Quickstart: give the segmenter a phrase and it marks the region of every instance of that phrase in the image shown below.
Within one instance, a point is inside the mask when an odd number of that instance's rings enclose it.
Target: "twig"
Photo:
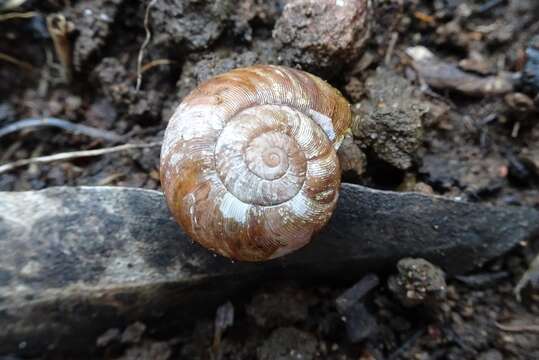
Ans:
[[[117,152],[133,149],[138,149],[156,147],[161,146],[161,142],[151,142],[153,143],[137,144],[125,144],[113,147],[90,150],[77,151],[60,153],[52,155],[36,157],[18,160],[13,162],[2,165],[0,165],[0,174],[11,170],[15,168],[37,163],[48,163],[57,161],[74,159],[78,158],[99,156],[102,155]]]
[[[56,118],[28,118],[10,124],[4,127],[0,128],[0,138],[6,135],[31,127],[43,127],[48,126],[60,128],[70,132],[83,134],[92,138],[103,139],[110,141],[120,141],[123,137],[112,132],[80,124],[75,124],[68,121]]]
[[[30,63],[19,60],[11,56],[4,53],[0,53],[0,60],[2,60],[13,64],[17,66],[30,72],[34,70],[34,68]]]
[[[409,338],[397,349],[386,359],[391,360],[395,359],[410,348],[417,340],[417,339],[421,337],[425,331],[425,329],[423,328],[417,331]]]
[[[511,137],[513,138],[517,138],[520,130],[520,123],[518,120],[514,125],[511,132]]]
[[[521,293],[524,288],[531,282],[535,280],[535,279],[539,277],[539,253],[532,261],[529,266],[528,269],[522,276],[516,285],[514,289],[514,293],[518,301],[521,302]]]
[[[2,151],[2,153],[0,157],[0,162],[3,162],[8,160],[15,152],[21,148],[22,144],[22,142],[14,142],[5,149],[5,151]]]
[[[68,82],[72,79],[72,52],[70,40],[70,34],[74,29],[74,25],[66,19],[64,15],[60,14],[52,14],[47,17],[47,28],[52,38],[57,56],[63,68],[65,80]]]
[[[15,19],[25,19],[34,17],[38,15],[38,12],[32,11],[28,12],[15,12],[3,14],[0,14],[0,22]]]
[[[431,15],[425,13],[421,11],[415,11],[413,14],[415,18],[422,22],[427,24],[431,26],[434,26],[436,23],[435,18]]]
[[[399,34],[398,32],[393,32],[390,37],[389,44],[386,51],[384,62],[386,66],[390,66],[391,57],[392,57],[395,46],[398,40]]]
[[[145,64],[141,67],[140,74],[141,75],[155,67],[163,65],[168,65],[172,64],[177,63],[177,61],[168,59],[157,59]],[[129,80],[133,80],[139,74],[133,74],[129,76]]]
[[[490,0],[480,6],[477,10],[473,11],[473,13],[482,14],[482,13],[486,13],[490,11],[494,8],[506,2],[506,0]]]
[[[111,175],[106,177],[98,182],[97,185],[100,186],[104,186],[108,185],[121,178],[127,175],[124,173],[115,173]]]
[[[505,325],[496,322],[496,327],[501,330],[507,332],[535,332],[539,333],[539,324],[535,324]]]
[[[157,0],[151,0],[147,7],[145,12],[144,23],[144,27],[146,34],[145,39],[139,51],[137,65],[137,73],[136,92],[139,92],[142,82],[142,63],[144,55],[144,51],[148,45],[151,39],[152,34],[149,28],[149,18],[151,7],[155,4]]]
[[[0,10],[5,10],[15,8],[25,3],[28,0],[8,0],[6,1],[0,2]]]
[[[157,59],[150,62],[141,67],[141,74],[149,70],[154,67],[162,65],[167,65],[171,64],[176,63],[176,61],[168,59]]]
[[[220,360],[222,356],[221,342],[224,331],[228,328],[233,325],[234,321],[234,307],[230,301],[218,307],[214,324],[214,335],[212,347],[212,360]]]

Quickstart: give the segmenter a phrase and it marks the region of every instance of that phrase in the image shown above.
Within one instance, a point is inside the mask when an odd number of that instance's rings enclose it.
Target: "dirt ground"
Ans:
[[[501,205],[524,205],[539,208],[539,39],[539,3],[533,0],[377,0],[367,11],[367,2],[355,1],[355,12],[341,13],[344,26],[323,26],[310,20],[324,17],[333,8],[313,8],[309,1],[261,0],[220,1],[182,0],[132,1],[123,0],[47,1],[27,0],[19,8],[7,9],[11,1],[0,1],[0,47],[0,130],[21,119],[51,117],[97,128],[118,135],[112,140],[102,134],[91,136],[61,128],[28,126],[0,137],[0,166],[22,159],[72,151],[97,149],[128,143],[147,144],[161,141],[170,114],[183,96],[205,79],[236,67],[265,63],[297,66],[317,74],[342,91],[351,102],[355,118],[354,138],[341,154],[347,163],[343,180],[381,189],[418,191]],[[233,325],[222,332],[215,331],[215,317],[209,316],[181,333],[157,334],[140,322],[102,337],[95,343],[105,358],[146,359],[481,359],[539,359],[539,298],[533,286],[524,289],[520,303],[512,291],[536,253],[532,243],[523,246],[466,277],[449,279],[443,296],[406,307],[388,284],[388,276],[397,272],[396,268],[379,275],[381,283],[365,296],[361,327],[365,333],[358,337],[351,336],[346,317],[339,313],[334,302],[351,283],[304,284],[288,283],[261,284],[260,288],[231,300],[234,311]],[[35,163],[0,173],[0,191],[36,190],[58,185],[125,186],[159,189],[159,145],[57,162]],[[435,54],[440,61],[482,79],[505,73],[513,74],[512,90],[497,94],[489,90],[464,91],[448,82],[441,85],[422,77],[421,63],[409,56],[411,48],[421,45]],[[381,102],[396,101],[399,110],[381,111]],[[339,40],[321,39],[329,30],[340,34]]]

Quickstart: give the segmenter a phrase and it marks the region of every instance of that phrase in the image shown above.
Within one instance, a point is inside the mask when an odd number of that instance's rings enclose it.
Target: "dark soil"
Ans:
[[[55,117],[121,134],[130,144],[160,141],[170,115],[183,96],[205,79],[236,67],[265,63],[300,66],[325,78],[345,94],[359,113],[357,105],[378,93],[363,86],[373,79],[384,78],[376,68],[386,68],[415,89],[410,95],[423,108],[419,113],[423,129],[411,125],[395,131],[413,135],[405,145],[396,141],[392,152],[378,143],[359,145],[367,160],[366,169],[346,172],[343,180],[383,189],[420,191],[501,205],[524,205],[539,208],[539,111],[534,78],[516,89],[536,103],[524,109],[515,105],[508,96],[469,96],[439,89],[420,90],[420,83],[404,53],[409,46],[424,45],[445,61],[456,63],[464,59],[477,59],[475,68],[487,73],[533,71],[533,66],[526,66],[526,50],[535,34],[539,34],[539,3],[533,0],[505,1],[484,0],[374,1],[368,40],[360,50],[336,43],[334,48],[322,49],[315,39],[288,39],[293,31],[281,16],[286,0],[195,1],[160,0],[152,7],[148,18],[153,37],[144,51],[142,85],[137,92],[137,58],[145,38],[144,19],[148,1],[107,0],[27,1],[16,12],[35,11],[34,17],[0,20],[0,52],[17,60],[9,62],[0,57],[0,128],[23,118]],[[534,255],[533,243],[524,245],[476,272],[480,278],[447,279],[446,296],[405,308],[387,285],[387,276],[398,271],[396,267],[380,275],[381,283],[363,299],[367,315],[375,317],[362,341],[352,342],[346,331],[346,319],[336,310],[335,299],[351,284],[338,282],[321,284],[260,283],[260,289],[233,298],[234,322],[215,343],[214,317],[203,318],[193,327],[187,326],[184,333],[154,334],[151,328],[134,327],[140,334],[130,341],[100,339],[101,351],[107,358],[198,359],[214,358],[233,359],[539,359],[539,331],[519,326],[539,321],[539,297],[536,289],[526,288],[520,304],[512,291]],[[159,147],[60,162],[31,165],[0,174],[0,191],[19,191],[63,185],[126,186],[159,189]],[[25,158],[78,150],[95,149],[119,144],[51,128],[26,129],[0,138],[0,165]],[[45,22],[51,13],[62,13],[75,29],[69,34],[72,56],[72,80],[67,82]],[[396,37],[391,56],[386,56],[389,44]],[[385,121],[380,122],[380,132],[387,131]]]

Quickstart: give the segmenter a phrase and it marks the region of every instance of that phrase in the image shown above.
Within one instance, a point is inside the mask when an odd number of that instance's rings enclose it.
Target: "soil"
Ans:
[[[377,107],[374,128],[356,136],[352,154],[361,161],[344,174],[344,180],[380,189],[420,191],[503,206],[524,205],[539,208],[539,113],[537,109],[538,75],[528,74],[528,83],[514,89],[533,102],[527,107],[516,106],[511,96],[471,96],[442,89],[426,89],[411,68],[405,49],[418,45],[426,46],[444,61],[457,64],[481,74],[538,70],[536,65],[526,65],[526,50],[539,30],[539,4],[534,0],[506,1],[455,0],[374,1],[369,13],[370,30],[359,29],[355,36],[366,44],[334,44],[326,49],[317,39],[298,39],[300,32],[288,22],[300,22],[317,27],[299,14],[282,16],[286,0],[158,1],[150,7],[147,23],[154,32],[143,52],[141,88],[137,91],[137,60],[146,36],[145,15],[150,1],[103,0],[27,1],[18,9],[1,13],[34,11],[31,17],[0,20],[0,54],[8,55],[16,61],[0,61],[0,128],[24,118],[54,117],[114,132],[130,143],[160,142],[169,117],[183,96],[205,79],[236,67],[265,63],[301,66],[323,77],[350,98],[357,119],[365,119],[365,109],[376,108],[366,103],[385,96],[383,87],[398,83],[413,89],[398,97],[399,113],[393,116]],[[347,334],[346,317],[337,312],[335,301],[351,283],[285,283],[261,284],[260,288],[233,298],[234,323],[217,338],[212,315],[201,319],[182,333],[156,334],[134,319],[135,327],[113,331],[95,343],[105,358],[204,359],[539,359],[539,330],[521,325],[539,320],[539,298],[533,286],[524,289],[520,303],[512,291],[534,256],[534,244],[528,243],[465,278],[448,279],[444,295],[427,302],[405,303],[388,286],[389,275],[398,273],[397,266],[380,276],[380,284],[363,298],[361,314],[375,318],[367,321],[359,341]],[[36,190],[58,185],[125,186],[159,189],[159,146],[67,161],[31,165],[0,174],[0,191]],[[48,127],[30,128],[0,138],[0,164],[36,156],[100,148],[120,144]],[[74,29],[68,34],[72,76],[69,81],[47,28],[46,17],[54,13],[62,13]],[[404,108],[408,101],[403,96],[414,100],[414,113]],[[397,117],[399,126],[390,125]],[[360,21],[348,15],[347,21]]]

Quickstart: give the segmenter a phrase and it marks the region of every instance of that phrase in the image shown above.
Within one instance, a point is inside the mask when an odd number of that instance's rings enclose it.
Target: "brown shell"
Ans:
[[[281,256],[303,246],[328,222],[336,205],[340,183],[340,170],[336,150],[351,126],[350,106],[338,91],[319,78],[305,72],[281,66],[258,65],[234,70],[206,81],[188,95],[175,111],[167,128],[161,154],[161,179],[168,205],[175,218],[189,236],[202,245],[220,254],[237,260],[256,261],[265,260]]]

